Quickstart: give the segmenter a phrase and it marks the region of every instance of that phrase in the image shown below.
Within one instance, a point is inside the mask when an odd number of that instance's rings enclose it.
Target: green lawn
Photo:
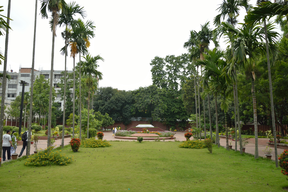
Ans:
[[[254,157],[250,155],[242,155],[233,151],[227,151],[223,148],[218,148],[214,146],[212,154],[208,153],[208,149],[194,149],[178,148],[179,142],[151,142],[145,141],[141,143],[135,142],[110,142],[113,146],[106,148],[80,148],[80,152],[74,154],[68,146],[61,151],[68,156],[74,156],[74,162],[67,166],[29,167],[24,166],[25,160],[8,163],[4,163],[0,169],[0,191],[78,191],[101,191],[110,192],[131,191],[140,192],[169,191],[173,192],[178,191],[214,191],[246,191],[265,192],[276,191],[274,192],[284,191],[282,187],[288,187],[288,182],[285,176],[281,174],[280,168],[275,168],[275,162],[263,159],[254,160]]]

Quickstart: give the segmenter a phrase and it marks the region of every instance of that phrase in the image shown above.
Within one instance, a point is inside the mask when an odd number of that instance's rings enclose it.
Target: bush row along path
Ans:
[[[258,142],[259,148],[258,146],[259,156],[261,157],[265,157],[264,150],[268,144],[267,144],[269,139],[265,138],[260,138],[259,137]],[[245,153],[248,153],[254,155],[255,149],[255,140],[256,139],[252,138],[248,140],[249,142],[245,147]],[[119,140],[119,139],[115,139],[112,133],[113,132],[104,132],[104,139],[108,141]],[[46,149],[47,147],[47,140],[39,140],[38,144],[37,145],[38,150],[41,149]],[[177,141],[185,141],[186,139],[184,136],[185,132],[176,132],[175,136]],[[61,144],[61,138],[57,139],[53,145],[58,148]],[[226,139],[221,137],[220,141],[220,145],[224,147],[226,146]],[[64,142],[65,145],[69,145],[71,138],[66,138],[65,137]],[[19,145],[16,150],[16,153],[19,155],[23,145]],[[284,150],[284,149],[277,148],[277,154],[280,155]],[[272,150],[272,159],[275,160],[274,150],[274,146],[271,146]],[[35,149],[33,144],[32,146],[31,144],[30,154],[33,154]],[[235,149],[235,141],[232,141],[232,148]],[[26,155],[26,148],[25,150],[22,156]],[[239,149],[239,143],[238,145],[238,151]],[[229,140],[229,144],[230,142],[232,140]],[[132,140],[128,140],[126,141],[130,141]],[[122,140],[124,140],[125,139],[120,139]],[[3,159],[2,156],[1,159]]]

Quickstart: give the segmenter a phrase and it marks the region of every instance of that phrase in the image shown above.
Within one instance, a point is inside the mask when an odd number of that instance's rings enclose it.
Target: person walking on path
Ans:
[[[18,157],[21,157],[27,145],[28,139],[28,131],[29,130],[25,131],[22,135],[23,146],[20,153]]]
[[[12,145],[12,141],[10,133],[10,131],[9,129],[6,133],[6,134],[3,135],[2,145],[3,155],[3,161],[7,160],[6,159],[6,151],[7,153],[7,157],[9,161],[11,157],[10,150]]]

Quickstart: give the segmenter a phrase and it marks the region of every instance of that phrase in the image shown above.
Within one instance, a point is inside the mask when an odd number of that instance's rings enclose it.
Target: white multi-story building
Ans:
[[[24,88],[24,92],[30,92],[31,82],[31,68],[19,68],[19,73],[11,71],[6,73],[12,78],[9,80],[7,80],[6,87],[6,91],[5,104],[9,106],[11,102],[14,101],[17,96],[22,94],[22,86],[19,82],[24,81],[26,82],[26,86]],[[60,104],[63,111],[63,102],[61,99],[59,92],[60,88],[58,85],[62,76],[62,71],[58,70],[54,70],[53,75],[54,75],[53,79],[53,83],[56,94],[56,97],[55,102]],[[37,76],[44,75],[45,79],[49,79],[50,75],[50,70],[45,70],[37,71],[39,70],[34,70],[34,74],[35,78],[35,80]],[[0,98],[2,95],[2,86],[0,86]],[[73,71],[68,71],[69,74]],[[4,73],[2,72],[0,71],[0,73]]]

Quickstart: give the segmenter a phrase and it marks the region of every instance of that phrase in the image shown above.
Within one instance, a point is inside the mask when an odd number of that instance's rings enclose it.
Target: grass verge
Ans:
[[[228,151],[223,148],[213,147],[213,152],[211,155],[207,149],[193,149],[179,148],[179,142],[144,142],[140,143],[134,142],[110,142],[113,146],[106,148],[80,148],[78,153],[73,153],[68,145],[60,151],[68,156],[73,157],[73,163],[67,166],[24,167],[25,160],[19,160],[9,163],[4,163],[0,169],[0,186],[1,191],[20,191],[25,189],[25,191],[81,191],[115,191],[119,192],[124,191],[169,191],[173,192],[178,191],[211,191],[215,192],[220,191],[264,191],[286,191],[281,188],[288,186],[288,182],[285,176],[281,174],[280,168],[276,168],[274,162],[261,158],[255,160],[253,156],[249,155],[242,155],[238,152]]]

